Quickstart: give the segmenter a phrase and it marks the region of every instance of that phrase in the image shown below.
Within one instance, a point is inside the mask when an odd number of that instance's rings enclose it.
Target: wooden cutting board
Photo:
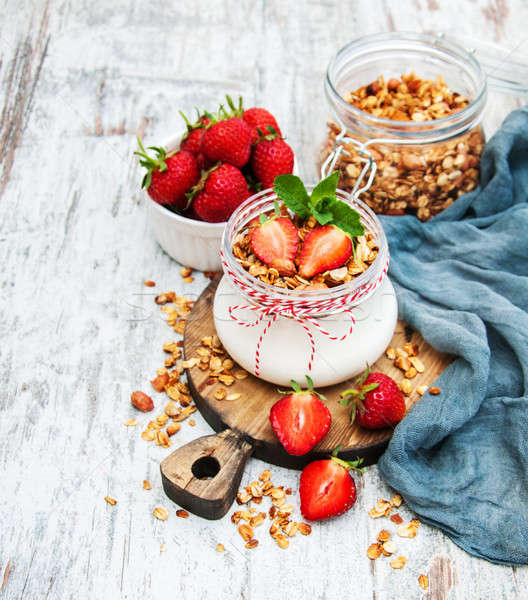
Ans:
[[[298,457],[287,454],[275,436],[269,422],[270,407],[280,398],[276,386],[250,375],[227,388],[228,393],[241,392],[240,399],[231,401],[214,399],[214,392],[219,387],[227,387],[219,383],[212,383],[208,373],[196,367],[187,370],[188,383],[196,405],[206,420],[218,434],[197,439],[175,451],[162,462],[161,469],[164,488],[168,496],[185,508],[207,518],[220,518],[229,509],[238,488],[245,464],[250,455],[279,466],[300,469],[313,460],[328,456],[336,446],[341,446],[340,457],[349,460],[362,457],[366,466],[375,463],[386,447],[392,434],[392,428],[374,431],[363,429],[359,425],[350,423],[349,409],[339,404],[340,393],[353,386],[353,380],[319,390],[327,397],[326,404],[332,414],[332,424],[329,432],[322,442],[306,455]],[[216,279],[206,289],[197,301],[187,321],[184,338],[184,354],[187,359],[195,356],[203,337],[214,334],[213,301],[218,283]],[[419,349],[419,357],[427,368],[412,380],[413,388],[431,384],[452,360],[451,356],[437,352],[423,340],[421,336],[399,321],[391,343],[392,347],[400,347],[407,342],[416,343]],[[403,379],[403,373],[385,355],[371,367],[392,376],[398,382]],[[421,397],[414,391],[406,400],[408,409]]]

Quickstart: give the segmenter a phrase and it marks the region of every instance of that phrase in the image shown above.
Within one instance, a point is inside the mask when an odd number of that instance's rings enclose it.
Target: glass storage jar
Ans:
[[[397,320],[397,304],[394,290],[387,274],[389,255],[387,241],[379,219],[364,203],[337,189],[337,196],[350,204],[359,213],[366,230],[372,234],[378,246],[378,254],[368,269],[347,283],[320,290],[304,290],[280,288],[261,281],[247,272],[235,258],[233,247],[237,234],[262,213],[273,209],[276,195],[272,190],[266,190],[251,197],[234,212],[227,224],[222,241],[222,258],[224,275],[216,291],[213,310],[216,332],[230,356],[248,371],[263,379],[287,387],[292,379],[304,383],[308,373],[316,386],[330,385],[344,381],[363,371],[367,363],[372,365],[384,351],[392,338]]]
[[[336,137],[344,128],[347,136],[367,143],[378,168],[371,187],[361,198],[376,212],[395,215],[410,213],[425,221],[442,210],[478,185],[480,156],[485,145],[481,124],[487,94],[486,77],[480,65],[472,55],[454,42],[431,34],[401,33],[385,33],[366,36],[353,41],[339,51],[331,61],[325,78],[325,93],[330,110],[327,135],[321,151],[320,164],[333,151]],[[337,165],[341,175],[339,187],[347,191],[352,190],[362,166],[356,149],[345,142],[344,146],[348,153],[342,153]],[[447,105],[435,87],[425,85],[426,81],[437,81],[438,76],[443,79],[460,104],[467,98],[467,106],[439,118],[424,120],[424,114],[434,115],[436,110],[443,114]],[[424,111],[416,110],[412,120],[404,120],[400,111],[392,110],[392,118],[386,118],[383,94],[391,89],[401,105],[424,102]],[[369,86],[361,94],[373,97],[369,102],[374,114],[351,104],[349,95],[363,86]],[[408,86],[399,77],[413,73],[424,82],[424,88]]]

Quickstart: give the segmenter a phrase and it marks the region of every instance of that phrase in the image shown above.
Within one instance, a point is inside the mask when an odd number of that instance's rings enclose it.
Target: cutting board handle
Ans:
[[[246,463],[253,450],[253,446],[238,433],[229,428],[215,435],[201,437],[177,449],[161,462],[160,468],[164,490],[168,497],[184,508],[195,514],[208,519],[218,519],[225,515],[234,501]]]

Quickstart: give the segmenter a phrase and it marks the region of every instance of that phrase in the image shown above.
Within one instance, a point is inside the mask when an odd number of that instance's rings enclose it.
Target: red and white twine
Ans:
[[[380,286],[388,270],[389,262],[388,255],[386,265],[378,277],[350,293],[342,296],[325,299],[311,300],[307,298],[279,298],[258,290],[240,278],[228,264],[221,251],[222,263],[226,274],[234,286],[239,289],[242,294],[256,304],[234,305],[228,307],[230,317],[238,324],[244,327],[254,327],[259,325],[267,316],[269,319],[261,333],[258,340],[255,353],[255,375],[259,377],[261,366],[261,348],[263,340],[272,325],[279,316],[292,318],[303,327],[308,337],[311,348],[307,371],[311,371],[316,351],[314,337],[309,325],[313,326],[321,333],[333,341],[342,341],[352,334],[355,323],[353,312],[349,307],[364,299]],[[350,325],[345,333],[340,336],[333,335],[317,321],[316,316],[340,312],[346,312],[350,317]],[[246,310],[252,311],[258,315],[255,321],[247,321],[240,318],[234,313]]]

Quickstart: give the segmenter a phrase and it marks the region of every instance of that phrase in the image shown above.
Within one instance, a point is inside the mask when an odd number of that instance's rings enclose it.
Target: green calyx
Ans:
[[[295,394],[296,393],[309,393],[314,395],[318,397],[323,400],[327,400],[325,396],[314,390],[314,385],[312,379],[307,375],[305,375],[307,382],[307,389],[303,390],[299,384],[294,380],[290,380],[291,386]],[[278,390],[279,393],[283,395],[290,395],[291,391]]]
[[[334,225],[353,238],[364,234],[364,227],[361,222],[360,215],[347,203],[337,198],[336,190],[340,174],[336,171],[318,183],[309,195],[301,179],[293,174],[278,175],[274,181],[274,190],[288,208],[303,219],[307,219],[312,215],[320,225]]]
[[[358,458],[354,461],[346,461],[343,459],[341,459],[337,456],[341,449],[341,444],[335,448],[330,457],[331,460],[343,467],[347,470],[355,470],[363,474],[366,473],[364,469],[359,468],[363,462],[363,458]]]
[[[280,136],[273,126],[267,124],[266,129],[269,133],[265,133],[259,128],[257,128],[258,138],[253,144],[253,148],[254,147],[263,141],[271,141],[275,139],[285,139],[281,135]]]
[[[278,202],[276,198],[273,200],[274,204],[274,214],[271,218],[265,213],[261,213],[259,216],[259,223],[262,225],[269,221],[273,220],[280,217],[281,216],[280,211],[280,207]]]
[[[378,383],[372,383],[365,385],[365,382],[370,372],[370,368],[367,364],[367,367],[363,373],[356,379],[355,383],[356,387],[342,392],[339,403],[344,406],[348,406],[352,401],[353,405],[350,414],[350,418],[352,422],[355,420],[356,412],[357,407],[361,413],[365,412],[364,400],[367,393],[378,388],[380,384]]]
[[[137,139],[138,145],[140,150],[133,153],[140,157],[139,160],[140,165],[147,169],[147,171],[142,180],[142,187],[148,189],[151,183],[152,172],[159,170],[161,172],[167,171],[166,159],[177,153],[177,150],[167,152],[165,148],[152,146],[148,147],[149,150],[153,150],[156,154],[155,158],[148,155],[138,135]]]
[[[228,109],[222,104],[221,104],[217,113],[213,114],[208,112],[204,112],[204,115],[209,118],[210,122],[204,127],[209,128],[214,124],[234,117],[241,118],[244,112],[243,101],[242,97],[239,97],[238,107],[235,105],[231,97],[226,93],[226,100]]]
[[[196,121],[192,124],[187,117],[183,112],[184,111],[179,110],[179,114],[181,115],[185,122],[187,127],[188,133],[189,133],[196,129],[202,129],[206,127],[203,121],[203,117],[208,117],[208,113],[204,112],[201,113],[199,109],[196,106],[195,108],[197,115]]]

